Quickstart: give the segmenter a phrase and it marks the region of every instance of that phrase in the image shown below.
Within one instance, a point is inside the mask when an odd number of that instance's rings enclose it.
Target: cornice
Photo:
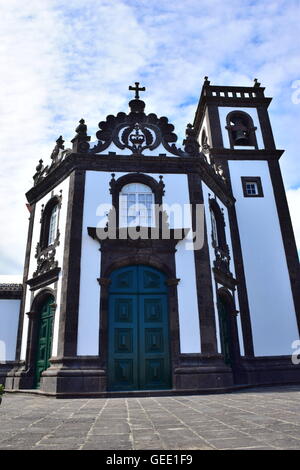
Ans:
[[[217,158],[218,157],[226,158],[228,160],[268,160],[266,161],[275,160],[279,160],[283,154],[285,150],[275,149],[259,149],[261,150],[255,149],[236,149],[214,148],[210,148],[210,154]]]
[[[0,286],[0,299],[21,299],[22,297],[23,290],[23,286],[22,284],[10,283],[1,283]]]
[[[184,174],[199,173],[202,179],[215,193],[225,204],[232,204],[234,200],[227,186],[208,164],[203,161],[200,156],[186,157],[188,156],[176,157],[169,157],[164,154],[160,154],[156,156],[126,155],[119,155],[111,152],[107,154],[94,155],[79,153],[71,153],[42,180],[29,190],[26,194],[27,199],[30,204],[37,202],[71,174],[74,171],[96,171],[119,172],[157,173],[164,174]]]

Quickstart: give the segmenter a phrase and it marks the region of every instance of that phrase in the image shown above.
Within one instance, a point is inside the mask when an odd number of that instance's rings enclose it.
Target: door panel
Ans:
[[[109,297],[109,323],[108,327],[109,341],[108,381],[111,390],[135,390],[138,386],[138,381],[136,364],[137,358],[137,332],[136,328],[137,320],[137,299],[135,295],[114,294]]]
[[[139,295],[139,314],[140,322],[139,326],[140,350],[140,385],[142,389],[165,388],[170,388],[169,341],[169,331],[167,313],[167,296],[164,294],[160,295]]]
[[[231,363],[230,343],[231,339],[230,334],[229,317],[228,319],[229,314],[222,300],[219,297],[218,302],[218,308],[220,328],[220,334],[222,354],[223,354],[225,363],[230,365]]]
[[[54,301],[53,297],[50,295],[41,308],[38,331],[37,353],[36,358],[35,384],[35,388],[38,388],[40,384],[40,380],[42,372],[47,369],[50,365],[49,360],[51,356],[52,341],[53,321],[53,313],[51,305]]]
[[[166,389],[171,387],[169,343],[169,333],[167,299],[167,290],[165,282],[165,276],[156,269],[140,266],[127,267],[113,273],[109,299],[108,333],[109,339],[108,358],[108,384],[110,390]],[[125,281],[127,285],[128,294],[125,294]]]

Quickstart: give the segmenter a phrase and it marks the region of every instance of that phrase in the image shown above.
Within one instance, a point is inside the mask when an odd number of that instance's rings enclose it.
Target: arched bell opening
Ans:
[[[227,115],[226,120],[226,129],[228,130],[230,145],[232,149],[236,146],[248,146],[253,147],[256,149],[258,148],[257,143],[256,134],[255,132],[257,129],[254,125],[252,118],[250,115],[242,111],[232,111]]]

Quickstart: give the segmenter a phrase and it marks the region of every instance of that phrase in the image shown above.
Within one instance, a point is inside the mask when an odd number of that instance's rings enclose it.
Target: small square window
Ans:
[[[262,187],[261,178],[259,177],[241,177],[243,189],[244,197],[263,197],[263,191]]]
[[[247,195],[251,196],[252,195],[257,195],[258,193],[257,183],[255,182],[246,182],[246,191]]]

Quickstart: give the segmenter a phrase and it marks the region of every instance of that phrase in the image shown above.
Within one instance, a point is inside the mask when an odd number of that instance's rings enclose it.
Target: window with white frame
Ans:
[[[130,183],[122,187],[119,197],[120,226],[154,226],[154,195],[150,187],[141,183]]]
[[[246,192],[249,196],[252,195],[256,195],[258,194],[258,190],[257,183],[255,182],[246,182],[245,188]]]
[[[242,185],[243,189],[244,197],[253,197],[255,198],[264,196],[263,191],[261,178],[260,177],[248,176],[250,177],[244,176],[246,177],[241,177]]]
[[[56,204],[52,209],[49,221],[49,228],[48,241],[48,245],[50,245],[54,243],[56,236],[57,232],[58,212],[58,204]]]

